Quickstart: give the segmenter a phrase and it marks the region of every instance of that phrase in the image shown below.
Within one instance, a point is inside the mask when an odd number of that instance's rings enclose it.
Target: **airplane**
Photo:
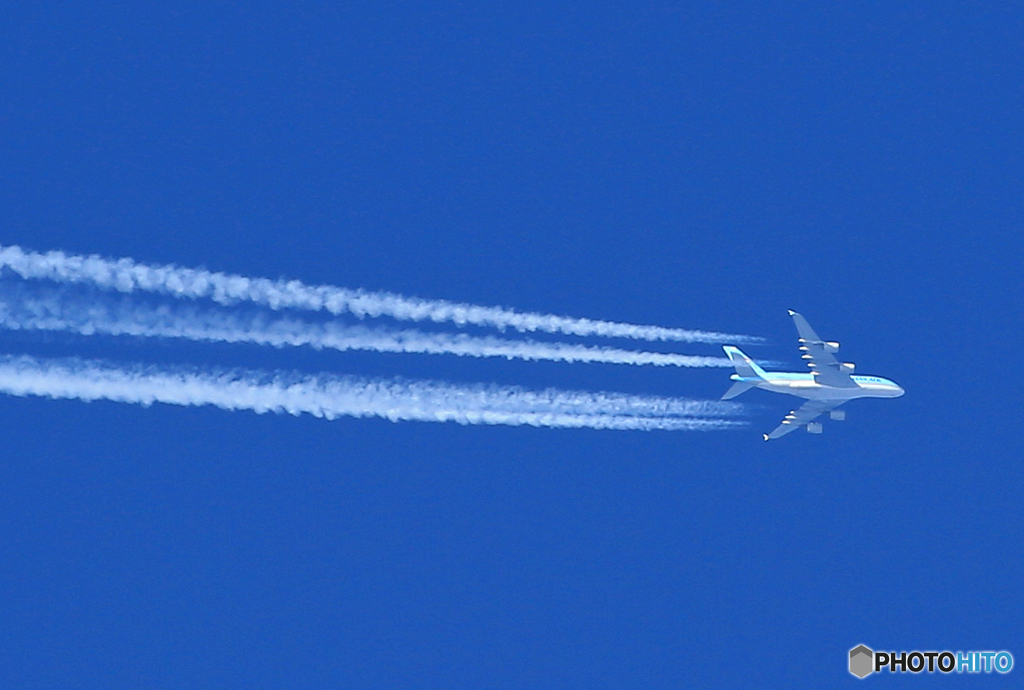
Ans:
[[[858,398],[894,398],[904,395],[904,389],[891,380],[874,376],[852,375],[856,367],[851,363],[839,363],[833,355],[839,350],[839,342],[821,340],[803,316],[789,309],[788,314],[793,318],[799,335],[798,341],[802,359],[807,361],[811,373],[766,372],[735,346],[722,346],[737,372],[729,377],[735,384],[722,396],[723,400],[731,399],[754,387],[809,399],[802,406],[790,412],[776,429],[762,437],[767,441],[779,438],[804,425],[809,433],[820,434],[823,430],[822,424],[813,420],[828,411],[832,420],[840,421],[845,419],[845,410],[836,409],[847,401]]]

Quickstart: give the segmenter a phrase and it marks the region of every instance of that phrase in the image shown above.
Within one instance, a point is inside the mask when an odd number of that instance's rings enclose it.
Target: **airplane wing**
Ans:
[[[803,404],[799,409],[789,412],[778,427],[769,434],[764,434],[764,441],[779,438],[811,422],[823,413],[831,411],[846,401],[842,400],[816,400],[812,399]]]
[[[803,316],[795,311],[789,310],[799,334],[799,348],[802,354],[818,383],[837,388],[853,388],[857,387],[850,374],[832,354],[838,347],[838,343],[827,343],[821,340]]]

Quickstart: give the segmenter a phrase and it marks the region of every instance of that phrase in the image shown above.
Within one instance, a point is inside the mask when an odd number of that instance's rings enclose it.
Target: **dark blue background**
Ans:
[[[0,242],[82,252],[597,318],[766,335],[773,341],[754,354],[799,364],[786,308],[799,309],[863,371],[893,378],[909,391],[899,400],[852,403],[847,422],[771,444],[760,442],[792,402],[757,391],[751,429],[725,433],[616,433],[292,418],[192,409],[8,398],[0,400],[4,445],[0,474],[0,683],[16,688],[341,687],[808,687],[857,683],[845,670],[848,648],[1010,650],[1022,664],[1021,402],[1024,12],[1013,4],[961,3],[639,3],[77,3],[6,2],[0,9]],[[676,371],[378,356],[320,357],[280,352],[276,364],[344,371],[717,397],[727,384],[724,370]],[[160,344],[133,344],[138,359],[159,357]],[[0,346],[20,352],[32,344],[3,335]]]

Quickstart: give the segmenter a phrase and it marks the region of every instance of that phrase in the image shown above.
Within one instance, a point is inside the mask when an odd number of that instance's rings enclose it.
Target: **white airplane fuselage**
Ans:
[[[823,400],[850,400],[860,398],[893,398],[901,396],[905,393],[904,389],[892,381],[881,377],[856,375],[851,377],[857,385],[856,387],[836,387],[823,385],[814,380],[814,375],[810,373],[764,372],[764,377],[744,377],[734,373],[729,379],[736,382],[748,382],[759,388],[774,392],[788,394],[808,399]]]

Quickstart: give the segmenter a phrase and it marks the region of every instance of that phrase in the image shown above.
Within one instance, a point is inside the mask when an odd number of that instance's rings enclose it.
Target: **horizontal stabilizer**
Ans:
[[[728,400],[736,397],[746,391],[755,386],[757,382],[749,381],[738,381],[720,398],[723,400]]]

